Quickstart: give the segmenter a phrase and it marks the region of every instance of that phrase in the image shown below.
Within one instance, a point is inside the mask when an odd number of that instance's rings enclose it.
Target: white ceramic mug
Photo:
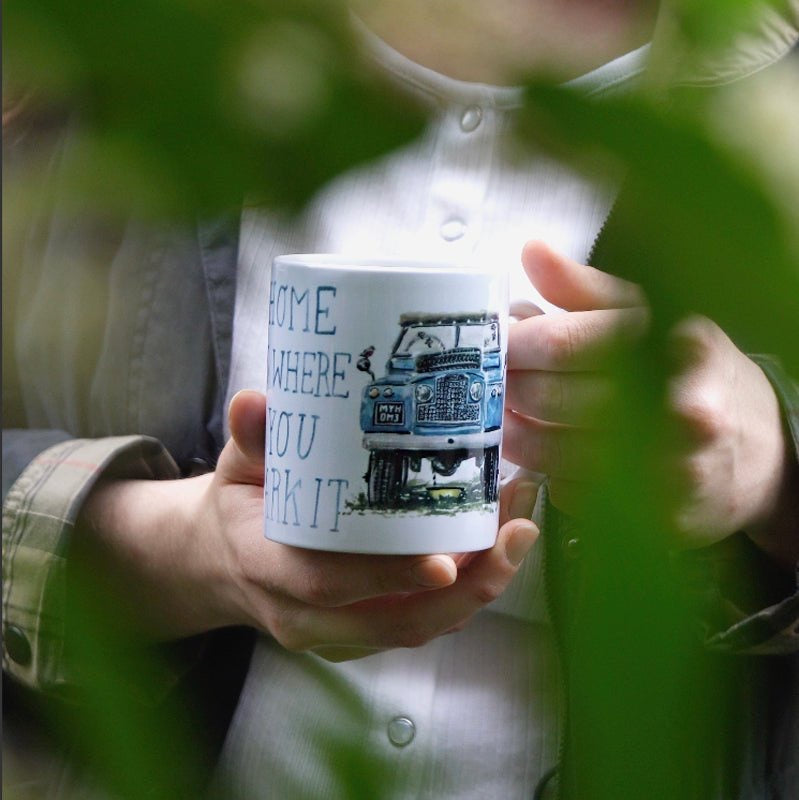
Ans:
[[[313,254],[279,256],[273,264],[269,310],[265,499],[265,533],[268,538],[296,546],[335,551],[402,554],[480,550],[494,545],[498,523],[498,488],[508,317],[506,270]]]

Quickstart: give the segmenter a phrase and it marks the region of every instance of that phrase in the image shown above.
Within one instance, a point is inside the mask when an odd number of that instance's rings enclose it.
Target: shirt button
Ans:
[[[460,120],[460,126],[463,132],[468,133],[473,131],[480,125],[483,115],[482,109],[478,106],[470,106],[464,110]]]
[[[454,241],[463,237],[466,231],[466,224],[460,217],[453,217],[443,223],[440,228],[440,234],[443,239],[447,241]]]
[[[415,735],[415,726],[412,720],[407,717],[401,716],[397,716],[388,723],[387,730],[389,739],[396,747],[405,747],[412,741]]]
[[[10,659],[22,666],[26,666],[31,663],[32,653],[30,644],[26,635],[19,627],[12,625],[7,625],[4,629],[4,640],[7,653]]]

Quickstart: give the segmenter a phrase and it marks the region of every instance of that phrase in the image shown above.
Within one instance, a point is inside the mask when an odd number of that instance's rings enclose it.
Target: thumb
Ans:
[[[264,473],[266,413],[266,398],[262,393],[249,390],[243,390],[233,395],[228,410],[228,419],[231,436],[220,456],[216,471],[227,481],[263,485]]]
[[[646,305],[644,295],[637,285],[591,267],[580,264],[557,253],[541,241],[530,241],[524,247],[522,253],[522,264],[531,281],[545,299],[569,311],[582,311],[621,308]]]

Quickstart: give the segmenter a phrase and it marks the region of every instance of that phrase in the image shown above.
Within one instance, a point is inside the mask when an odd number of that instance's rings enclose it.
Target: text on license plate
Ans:
[[[375,405],[374,416],[374,420],[375,424],[390,425],[400,425],[404,424],[404,404],[401,402],[380,402]]]

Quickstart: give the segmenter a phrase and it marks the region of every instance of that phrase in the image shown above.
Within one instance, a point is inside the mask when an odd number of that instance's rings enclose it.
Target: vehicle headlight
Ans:
[[[482,398],[483,394],[484,387],[481,382],[475,382],[470,385],[469,393],[472,400],[476,402]]]
[[[379,389],[376,387],[371,387],[369,390],[368,395],[370,398],[374,398],[378,397],[379,393]]]
[[[433,390],[428,384],[418,384],[415,389],[415,396],[417,401],[422,403],[431,401],[433,395]]]
[[[389,397],[393,396],[394,392],[394,391],[391,387],[387,387],[383,392],[384,397]]]

